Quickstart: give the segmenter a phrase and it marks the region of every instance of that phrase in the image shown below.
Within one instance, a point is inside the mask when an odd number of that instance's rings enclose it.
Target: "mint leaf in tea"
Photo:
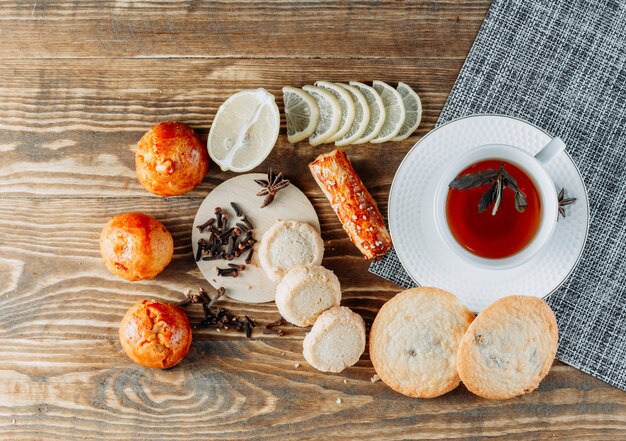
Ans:
[[[471,165],[462,171],[449,185],[449,190],[446,202],[446,217],[451,233],[459,244],[472,253],[485,258],[503,258],[511,256],[519,252],[531,242],[538,230],[541,220],[541,198],[533,181],[522,169],[511,163],[495,159],[489,159]]]

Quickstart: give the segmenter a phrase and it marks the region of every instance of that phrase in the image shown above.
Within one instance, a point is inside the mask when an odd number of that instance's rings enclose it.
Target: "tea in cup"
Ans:
[[[450,249],[472,264],[488,269],[502,269],[515,267],[528,261],[548,242],[555,228],[558,216],[558,197],[554,183],[543,166],[566,147],[561,138],[553,138],[535,157],[516,147],[498,144],[482,146],[472,150],[457,160],[444,174],[437,188],[435,204],[435,222],[439,232]]]

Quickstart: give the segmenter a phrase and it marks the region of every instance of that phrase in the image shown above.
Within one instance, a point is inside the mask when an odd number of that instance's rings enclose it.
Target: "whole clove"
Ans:
[[[227,214],[229,213],[222,212],[222,231],[224,231],[228,229],[230,227],[228,227],[230,216]]]
[[[221,207],[216,207],[215,212],[217,222],[217,228],[221,233],[222,227],[222,216],[223,216]]]
[[[245,263],[248,265],[250,265],[252,261],[252,258],[254,250],[251,248],[246,258],[245,259]]]
[[[246,231],[243,237],[242,242],[247,242],[252,239],[253,239],[253,233],[251,230],[247,230],[249,231]]]
[[[248,216],[243,215],[241,218],[242,223],[244,223],[250,230],[254,229],[254,227],[252,223],[251,223],[247,217]]]
[[[235,249],[237,238],[233,236],[230,236],[228,240],[228,246],[227,244],[226,254],[227,256],[232,255]]]
[[[249,338],[252,336],[252,329],[256,326],[256,322],[248,317],[249,316],[244,316],[244,326],[246,337]]]
[[[213,244],[209,250],[209,254],[220,254],[218,252],[223,245],[222,241],[218,238],[217,236]]]
[[[197,262],[201,259],[203,251],[205,251],[205,249],[206,243],[204,239],[200,239],[197,244],[197,249],[195,257],[196,262]]]
[[[219,287],[215,295],[212,300],[211,298],[207,304],[208,309],[209,308],[220,298],[225,294],[225,288],[221,287]],[[205,291],[203,290],[202,290],[203,292]]]
[[[269,329],[279,326],[283,326],[285,323],[284,319],[281,316],[281,318],[277,320],[266,325],[266,328]]]
[[[250,249],[251,249],[256,242],[252,240],[251,240],[243,244],[239,243],[238,249],[236,252],[237,256],[241,255],[241,254]]]
[[[198,228],[200,232],[204,232],[204,230],[208,228],[214,224],[216,220],[215,218],[210,218],[204,223],[200,225],[196,226],[196,228]]]
[[[238,275],[238,269],[230,267],[228,268],[219,268],[218,266],[217,271],[217,275],[219,276],[232,277],[237,277]]]
[[[237,224],[236,222],[236,227],[240,229],[242,231],[248,233],[246,232],[250,231],[249,227],[247,225],[240,222],[238,222]]]
[[[235,212],[236,216],[240,217],[244,214],[243,213],[241,209],[237,203],[233,202],[229,203]]]
[[[234,230],[234,228],[231,228],[224,231],[224,232],[219,235],[219,239],[223,241],[224,240],[228,239],[233,234]]]
[[[281,318],[273,322],[266,325],[265,327],[266,331],[265,333],[274,333],[281,337],[285,335],[285,332],[281,329],[276,329],[280,326],[282,326],[286,323],[282,317]]]

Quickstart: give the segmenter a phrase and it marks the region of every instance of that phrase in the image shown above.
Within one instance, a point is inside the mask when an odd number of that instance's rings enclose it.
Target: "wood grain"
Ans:
[[[626,438],[626,394],[559,362],[535,393],[503,402],[485,401],[460,388],[436,400],[411,400],[370,379],[374,373],[367,351],[357,365],[336,376],[311,369],[301,357],[301,341],[307,330],[286,325],[284,337],[262,333],[263,326],[279,317],[274,304],[253,305],[225,299],[221,306],[260,322],[250,340],[235,332],[195,329],[191,353],[179,367],[166,371],[147,370],[131,363],[121,351],[116,335],[118,323],[128,307],[143,297],[177,301],[186,290],[207,285],[191,257],[190,235],[194,214],[207,192],[234,174],[220,172],[214,165],[199,188],[182,197],[160,198],[147,194],[135,179],[133,148],[144,131],[162,119],[188,122],[205,138],[218,107],[230,94],[243,88],[264,87],[278,96],[283,85],[300,86],[320,79],[407,82],[419,92],[424,105],[424,121],[416,134],[404,142],[347,147],[346,151],[384,214],[394,170],[415,141],[432,129],[487,10],[489,0],[381,1],[243,1],[171,0],[167,2],[91,0],[0,1],[0,312],[0,439],[25,440],[249,439],[253,440],[458,439],[502,438],[509,440],[578,439],[587,441]],[[307,162],[331,148],[287,144],[283,123],[277,146],[260,171],[269,164],[284,171],[311,200],[319,216],[326,249],[324,264],[337,273],[343,288],[343,302],[371,321],[381,306],[401,288],[368,273],[368,265],[347,238],[331,208],[307,170]],[[106,272],[98,251],[99,230],[112,215],[137,210],[157,217],[171,230],[176,244],[173,262],[155,280],[128,283]],[[200,321],[199,307],[188,309],[192,324]]]
[[[40,58],[95,57],[198,57],[361,58],[381,57],[386,58],[445,56],[464,57],[481,23],[489,2],[485,0],[451,1],[306,1],[302,2],[275,0],[261,1],[250,0],[210,1],[175,0],[166,2],[93,0],[77,2],[69,0],[23,1],[0,1],[0,39],[12,43],[0,45],[0,58],[36,57]]]
[[[52,338],[99,338],[116,339],[117,327],[125,311],[133,304],[143,298],[157,298],[170,301],[180,301],[188,289],[210,288],[195,264],[191,249],[191,232],[193,219],[202,198],[134,198],[82,198],[0,199],[0,213],[16,212],[13,216],[0,216],[0,235],[6,238],[0,246],[0,274],[6,275],[6,283],[0,287],[0,310],[4,314],[0,326],[0,337],[39,338],[42,334]],[[175,243],[175,253],[172,263],[157,278],[147,281],[129,283],[110,274],[103,265],[98,244],[100,230],[111,216],[128,211],[142,211],[162,221],[171,232]],[[329,204],[321,197],[313,200],[319,217],[326,249],[324,265],[336,271],[344,290],[344,303],[354,308],[371,321],[381,305],[399,289],[394,284],[384,282],[367,272],[367,264],[343,232]],[[222,305],[240,315],[248,315],[260,323],[259,329],[280,317],[274,304],[243,304],[230,299]],[[306,330],[286,326],[287,338],[302,338]],[[192,322],[200,322],[200,308],[191,307]],[[345,267],[354,268],[349,272],[343,271]]]
[[[21,339],[1,340],[0,385],[0,436],[4,439],[34,439],[46,430],[45,439],[72,439],[104,437],[111,440],[138,439],[166,440],[180,438],[182,430],[186,439],[321,439],[402,439],[411,438],[467,440],[472,433],[509,439],[563,439],[599,440],[620,434],[626,424],[626,401],[610,387],[563,366],[555,366],[542,386],[533,394],[503,402],[483,400],[460,388],[436,400],[401,399],[381,382],[371,383],[372,368],[366,359],[339,375],[322,374],[301,363],[301,342],[290,340],[214,340],[194,343],[183,367],[166,371],[146,370],[129,362],[116,342],[111,340]],[[39,353],[40,363],[29,363],[32,353]],[[604,428],[601,437],[593,428],[599,425]]]
[[[5,195],[123,196],[147,196],[137,181],[134,169],[134,149],[142,134],[154,124],[164,120],[177,120],[190,124],[205,137],[218,107],[231,94],[243,88],[264,87],[276,95],[282,110],[281,88],[285,85],[299,86],[325,78],[341,81],[382,79],[393,83],[408,81],[421,95],[424,107],[423,123],[416,134],[403,142],[384,144],[385,162],[370,161],[381,150],[381,146],[369,145],[349,146],[346,150],[360,172],[371,175],[368,181],[371,192],[390,184],[393,172],[414,141],[431,129],[453,83],[462,60],[346,60],[339,65],[331,60],[260,60],[116,59],[103,63],[99,60],[46,60],[34,62],[27,60],[7,60],[0,71],[0,120],[2,161],[0,165],[0,193]],[[290,145],[283,136],[267,162],[295,177],[302,177],[296,182],[305,192],[317,188],[306,167],[320,152],[330,150],[329,146],[313,147],[305,143]],[[204,184],[188,195],[201,196],[231,174],[221,173],[213,164]],[[264,171],[265,164],[257,169]]]

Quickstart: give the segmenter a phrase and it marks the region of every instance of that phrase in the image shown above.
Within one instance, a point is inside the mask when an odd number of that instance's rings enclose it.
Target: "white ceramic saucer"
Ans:
[[[404,268],[416,283],[423,286],[436,286],[453,292],[473,311],[478,312],[494,301],[504,296],[520,294],[544,297],[554,291],[565,281],[580,259],[588,231],[589,210],[586,190],[580,173],[569,155],[562,151],[546,167],[558,190],[565,186],[567,197],[576,197],[578,201],[566,207],[566,219],[560,218],[552,238],[530,261],[512,269],[484,269],[473,265],[457,255],[446,246],[435,225],[434,206],[436,188],[443,173],[454,160],[468,151],[482,145],[495,144],[513,145],[535,155],[552,137],[538,127],[519,119],[498,115],[476,115],[455,120],[441,126],[424,136],[407,154],[396,173],[390,192],[388,217],[395,250]]]

